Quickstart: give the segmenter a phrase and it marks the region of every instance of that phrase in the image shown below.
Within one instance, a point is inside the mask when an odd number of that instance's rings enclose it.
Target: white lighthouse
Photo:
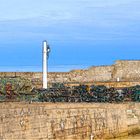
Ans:
[[[48,45],[46,40],[44,41],[43,42],[43,89],[47,89],[48,85],[48,75],[47,77],[48,69],[48,60],[50,49],[49,45]]]

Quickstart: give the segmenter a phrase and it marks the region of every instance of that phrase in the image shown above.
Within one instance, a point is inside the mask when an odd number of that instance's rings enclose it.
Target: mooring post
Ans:
[[[48,70],[48,60],[50,49],[49,45],[48,45],[46,40],[44,41],[43,42],[43,89],[47,89],[48,87],[48,74],[47,76]]]

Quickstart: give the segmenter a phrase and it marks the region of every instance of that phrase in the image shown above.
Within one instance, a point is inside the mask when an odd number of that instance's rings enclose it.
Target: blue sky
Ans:
[[[140,0],[42,0],[38,1],[32,0],[0,0],[0,67],[0,71],[41,71],[42,59],[41,48],[42,42],[45,38],[51,46],[51,52],[49,60],[49,71],[67,71],[73,69],[86,68],[92,65],[109,65],[113,64],[115,60],[122,59],[140,59]]]

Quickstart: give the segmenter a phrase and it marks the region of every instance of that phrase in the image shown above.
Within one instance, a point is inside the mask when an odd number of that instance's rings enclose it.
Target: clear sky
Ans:
[[[42,60],[41,47],[42,42],[45,38],[51,46],[51,52],[49,62],[50,71],[65,71],[76,68],[86,68],[93,65],[109,65],[113,64],[115,60],[122,59],[140,59],[140,0],[0,0],[0,71],[41,71]]]

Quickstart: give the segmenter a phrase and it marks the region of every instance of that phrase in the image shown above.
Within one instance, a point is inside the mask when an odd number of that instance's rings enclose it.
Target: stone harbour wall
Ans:
[[[48,75],[48,82],[51,83],[57,83],[55,82],[64,83],[84,83],[88,82],[93,83],[97,83],[105,82],[105,84],[110,82],[111,83],[116,82],[119,77],[120,82],[133,82],[132,84],[132,86],[134,82],[140,84],[140,61],[136,60],[135,61],[117,60],[114,65],[110,66],[97,66],[91,67],[87,69],[83,70],[73,70],[69,72],[50,72]],[[0,72],[0,77],[22,77],[30,79],[35,86],[38,87],[42,87],[42,73],[40,72]]]
[[[132,132],[140,129],[140,103],[114,104],[87,104],[85,103],[81,104],[55,103],[57,104],[49,103],[30,103],[32,104],[26,103],[0,103],[0,140],[17,140],[21,139],[38,140],[49,140],[56,139],[60,140],[64,139],[69,140],[82,139],[82,140],[86,139],[87,140],[98,139],[113,138],[127,135]]]
[[[121,81],[140,81],[140,61],[116,61],[115,66],[113,78],[116,79],[118,77],[119,77]]]

